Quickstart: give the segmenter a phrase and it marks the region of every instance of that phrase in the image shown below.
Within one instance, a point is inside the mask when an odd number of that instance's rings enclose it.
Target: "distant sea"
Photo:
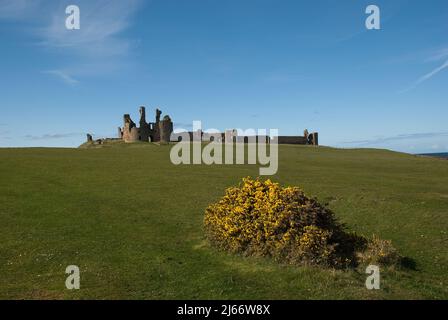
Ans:
[[[427,153],[425,154],[418,154],[420,155],[432,157],[443,158],[448,159],[448,153]]]

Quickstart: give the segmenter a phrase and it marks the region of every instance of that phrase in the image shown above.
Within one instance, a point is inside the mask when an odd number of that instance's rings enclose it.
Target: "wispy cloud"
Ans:
[[[126,61],[133,61],[127,58],[131,56],[132,50],[139,42],[131,38],[124,32],[131,26],[134,15],[143,5],[143,0],[78,0],[75,4],[80,7],[81,30],[67,30],[65,26],[66,15],[65,10],[66,6],[71,5],[73,1],[64,0],[60,1],[18,0],[0,0],[0,19],[31,21],[29,32],[35,37],[35,42],[43,51],[50,51],[63,59],[72,61],[70,65],[56,66],[51,70],[43,71],[43,73],[54,75],[69,85],[79,83],[82,77],[101,74],[110,70],[116,70],[118,65],[122,66],[126,65]]]
[[[403,134],[393,136],[383,137],[378,137],[373,139],[349,141],[343,142],[345,144],[354,144],[360,146],[376,145],[381,144],[398,141],[407,140],[424,139],[440,137],[448,137],[448,132],[429,132],[425,133],[421,133]]]
[[[419,78],[418,80],[414,82],[414,84],[407,88],[403,90],[399,91],[399,93],[404,93],[416,88],[418,86],[424,82],[428,81],[430,79],[444,70],[448,68],[448,48],[444,48],[438,50],[430,56],[427,60],[427,62],[438,61],[443,61],[443,63],[439,66],[428,73]]]
[[[81,12],[81,26],[80,30],[67,30],[65,27],[65,6],[61,6],[51,14],[51,20],[48,25],[37,30],[37,35],[42,38],[41,43],[42,45],[60,49],[64,49],[73,54],[92,57],[107,57],[127,54],[131,47],[132,41],[121,35],[131,24],[131,20],[133,15],[142,4],[142,0],[104,0],[90,1],[82,0],[77,2]]]
[[[59,139],[73,137],[77,137],[85,134],[81,133],[55,133],[57,134],[53,134],[35,135],[25,135],[24,138],[30,140],[42,140]]]
[[[448,47],[446,48],[444,48],[436,50],[427,60],[428,61],[438,61],[443,60],[448,58]]]
[[[13,20],[25,18],[35,10],[40,4],[40,0],[0,0],[0,18],[3,19]]]
[[[428,80],[440,72],[447,68],[448,68],[448,60],[447,60],[440,66],[436,68],[422,77],[417,81],[417,85],[423,82]]]
[[[66,72],[61,70],[46,70],[48,71],[44,71],[43,73],[55,76],[60,79],[67,84],[71,85],[75,85],[79,83],[79,81],[75,79]]]

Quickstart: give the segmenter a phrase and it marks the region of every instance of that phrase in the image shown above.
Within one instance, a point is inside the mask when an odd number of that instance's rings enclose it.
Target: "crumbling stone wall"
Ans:
[[[206,142],[214,140],[212,137],[219,136],[220,138],[220,142],[227,143],[247,143],[251,140],[257,142],[270,143],[271,139],[269,136],[262,136],[246,137],[238,136],[237,130],[227,130],[223,133],[217,134],[212,134],[204,132],[202,130],[198,130],[193,132],[188,132],[189,137],[190,141],[201,141]],[[285,144],[308,145],[318,145],[318,133],[316,132],[309,134],[307,130],[304,132],[304,136],[277,136],[277,144]],[[182,140],[181,137],[184,133],[178,133],[173,135],[171,141],[178,142]]]
[[[118,138],[122,139],[126,142],[135,142],[139,141],[150,142],[162,142],[167,143],[172,141],[176,142],[180,140],[180,134],[173,136],[173,140],[171,140],[173,131],[173,123],[170,117],[166,114],[161,120],[162,111],[156,108],[155,122],[146,122],[146,111],[144,106],[139,108],[140,116],[139,127],[133,122],[129,114],[125,114],[123,118],[124,123],[122,128],[118,128]],[[318,145],[318,132],[309,133],[306,128],[302,136],[281,136],[277,137],[278,144]],[[237,139],[239,138],[236,130],[227,130],[219,135],[219,140],[226,143],[233,142],[245,142],[250,139]],[[189,132],[190,141],[210,141],[211,138],[201,130],[194,132]],[[255,138],[259,141],[263,140],[270,143],[270,137],[264,136]],[[92,137],[88,137],[88,141],[92,142]]]
[[[317,145],[319,145],[318,140],[318,134],[319,133],[315,132],[311,134],[310,133],[308,140],[308,144],[313,145],[319,146]]]
[[[293,144],[306,145],[307,143],[307,138],[306,138],[303,136],[278,136],[278,143],[281,144]]]
[[[289,144],[308,145],[313,145],[318,146],[318,134],[317,132],[309,133],[307,129],[304,130],[304,135],[302,136],[279,136],[278,139],[278,143],[281,144]]]

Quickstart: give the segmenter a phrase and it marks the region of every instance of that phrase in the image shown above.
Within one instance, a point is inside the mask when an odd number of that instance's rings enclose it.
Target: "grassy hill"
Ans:
[[[448,299],[448,161],[378,150],[344,150],[281,145],[279,172],[272,179],[283,184],[300,186],[309,194],[325,202],[350,229],[368,236],[375,234],[384,239],[391,239],[402,255],[408,257],[415,265],[403,270],[383,270],[381,274],[381,290],[367,290],[364,284],[366,277],[362,270],[333,270],[304,267],[283,266],[266,259],[239,257],[216,251],[203,240],[202,221],[205,207],[220,197],[226,187],[236,184],[245,176],[258,174],[258,166],[173,166],[169,159],[170,147],[145,144],[125,145],[117,144],[100,148],[68,149],[0,149],[0,298],[57,299],[97,298],[152,299],[428,299]],[[81,290],[70,291],[65,288],[65,267],[77,264],[81,270]]]

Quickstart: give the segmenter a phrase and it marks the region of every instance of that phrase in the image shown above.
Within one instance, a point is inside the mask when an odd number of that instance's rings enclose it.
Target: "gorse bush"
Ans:
[[[337,221],[333,212],[314,199],[306,196],[302,190],[296,187],[281,187],[278,183],[274,183],[270,180],[262,181],[258,179],[254,180],[248,177],[239,186],[228,188],[221,199],[206,208],[204,223],[205,234],[208,240],[215,246],[226,251],[248,255],[268,256],[273,257],[279,261],[294,264],[313,264],[340,267],[356,264],[356,252],[364,250],[367,246],[368,241],[364,238],[345,231],[344,226]]]
[[[335,252],[335,245],[329,243],[331,240],[332,232],[320,228],[316,226],[305,226],[302,235],[296,239],[296,243],[292,243],[287,256],[287,260],[294,263],[306,262],[312,264],[328,264],[330,263]]]
[[[383,240],[378,237],[374,235],[367,245],[364,251],[361,251],[357,253],[358,262],[362,264],[368,264],[391,265],[395,265],[399,264],[402,258],[392,244],[391,241]]]

